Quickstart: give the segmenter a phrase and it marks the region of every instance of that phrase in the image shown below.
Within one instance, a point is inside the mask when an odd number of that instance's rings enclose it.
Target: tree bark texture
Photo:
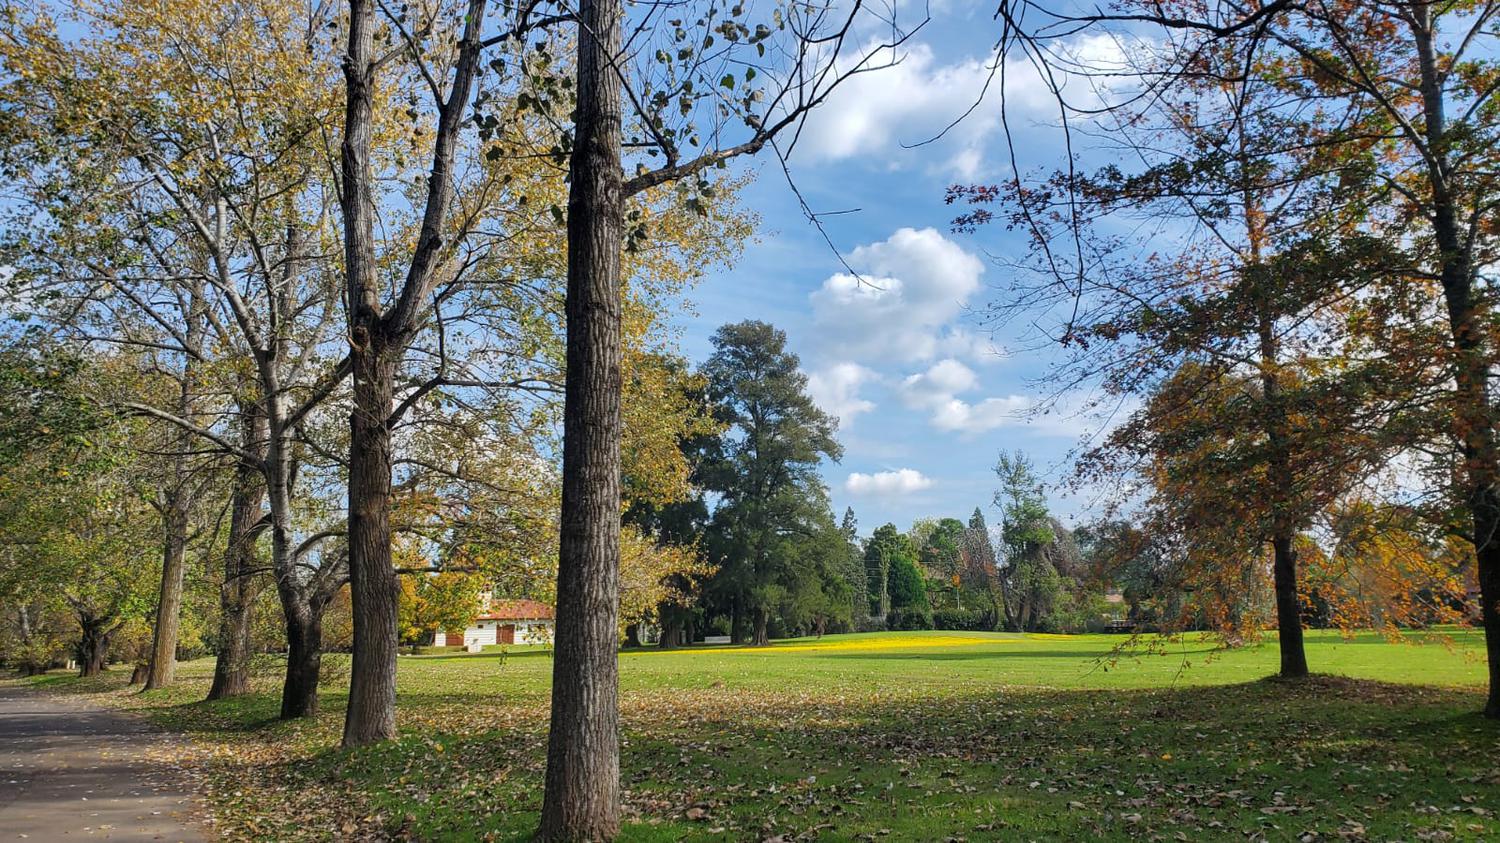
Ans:
[[[619,833],[620,807],[617,642],[619,579],[621,386],[621,266],[623,234],[621,135],[621,83],[613,64],[621,49],[621,0],[583,0],[578,7],[577,101],[568,208],[567,357],[564,421],[564,453],[557,621],[551,718],[543,805],[538,840],[611,840]]]
[[[288,647],[287,662],[280,716],[283,720],[315,716],[318,711],[318,688],[322,652],[321,627],[323,606],[302,601],[284,601],[283,606],[294,606],[285,618]]]
[[[356,341],[352,352],[355,406],[351,418],[351,453],[348,490],[348,535],[354,647],[343,740],[344,746],[358,746],[388,739],[395,736],[396,662],[398,649],[397,604],[399,585],[392,561],[390,516],[392,456],[387,419],[392,411],[395,364],[376,331],[365,329],[356,329]],[[361,337],[374,341],[360,344]]]
[[[251,624],[253,604],[256,593],[254,571],[256,566],[255,541],[265,487],[259,466],[242,461],[236,468],[232,483],[230,521],[223,568],[224,579],[220,588],[221,616],[213,681],[207,699],[214,700],[241,695],[249,691],[249,663],[251,655]],[[263,441],[264,417],[249,411],[243,414],[246,432],[242,444],[247,450],[255,448],[255,442]]]
[[[1277,614],[1280,657],[1280,676],[1284,678],[1298,678],[1307,676],[1309,672],[1304,645],[1300,601],[1297,589],[1296,556],[1292,537],[1286,533],[1273,537],[1273,575]]]
[[[1432,6],[1413,6],[1412,31],[1417,54],[1427,150],[1427,177],[1430,188],[1430,221],[1439,253],[1440,281],[1448,316],[1453,353],[1454,403],[1452,418],[1463,461],[1464,492],[1472,526],[1480,589],[1481,619],[1485,633],[1489,687],[1483,714],[1490,718],[1500,718],[1500,595],[1500,448],[1497,444],[1488,386],[1490,359],[1495,352],[1486,340],[1488,315],[1474,296],[1475,268],[1462,212],[1453,191],[1453,171],[1445,110],[1443,80],[1446,72],[1437,58]]]
[[[469,0],[451,88],[439,104],[432,164],[427,181],[421,227],[404,282],[389,312],[383,310],[373,231],[374,207],[371,151],[376,60],[374,51],[375,5],[367,0],[351,0],[347,50],[344,62],[346,109],[341,155],[346,285],[349,306],[351,358],[355,405],[351,420],[348,502],[349,569],[353,615],[353,660],[343,745],[357,746],[389,739],[396,735],[396,661],[399,645],[397,614],[398,579],[392,564],[390,519],[392,462],[390,440],[396,372],[405,351],[418,328],[445,249],[445,226],[453,196],[455,151],[478,71],[487,0]]]
[[[169,495],[163,506],[162,516],[164,529],[162,573],[150,656],[145,676],[144,691],[164,687],[172,682],[175,673],[176,653],[180,620],[188,526],[188,500],[179,475],[178,485]]]

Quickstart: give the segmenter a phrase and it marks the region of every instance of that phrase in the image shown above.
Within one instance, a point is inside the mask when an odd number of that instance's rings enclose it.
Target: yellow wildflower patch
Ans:
[[[885,636],[852,639],[833,637],[821,640],[783,644],[770,647],[736,647],[715,651],[721,653],[742,653],[774,654],[790,652],[825,651],[856,652],[957,647],[993,644],[1027,643],[1029,637],[1007,637],[951,634],[953,635]]]

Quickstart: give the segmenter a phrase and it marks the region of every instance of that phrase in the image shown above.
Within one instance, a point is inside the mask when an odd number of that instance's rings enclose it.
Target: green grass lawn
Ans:
[[[625,652],[621,657],[627,840],[723,839],[1066,840],[1451,840],[1500,839],[1500,725],[1477,717],[1484,675],[1478,634],[1416,635],[1397,645],[1374,635],[1311,634],[1308,657],[1320,677],[1294,684],[1267,679],[1278,663],[1274,641],[1221,653],[1205,642],[1172,643],[1153,656],[1114,658],[1120,636],[1044,636],[937,632],[837,636],[781,642],[769,649],[718,648]],[[47,676],[39,684],[139,708],[193,739],[187,762],[226,837],[237,839],[411,838],[425,840],[526,839],[540,806],[550,657],[535,651],[401,657],[401,740],[355,753],[336,750],[343,706],[337,663],[315,722],[278,723],[275,676],[259,678],[255,696],[214,704],[198,703],[212,668],[207,660],[182,666],[179,686],[145,695],[122,692],[123,670],[96,682]]]

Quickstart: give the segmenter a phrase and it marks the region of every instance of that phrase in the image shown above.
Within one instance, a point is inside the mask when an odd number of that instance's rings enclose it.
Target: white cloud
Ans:
[[[987,364],[999,362],[1008,356],[1008,352],[995,344],[991,338],[979,335],[961,328],[954,327],[948,329],[936,340],[937,353],[956,358],[964,358],[976,363]]]
[[[932,480],[914,469],[905,468],[897,470],[868,474],[856,472],[849,475],[845,483],[846,492],[856,495],[888,496],[908,494],[929,488],[932,484]]]
[[[941,161],[929,169],[958,180],[981,179],[992,171],[983,154],[1001,128],[1001,79],[994,54],[940,63],[932,47],[919,41],[894,52],[871,44],[857,55],[871,55],[866,65],[875,69],[849,78],[812,114],[801,132],[794,155],[814,162],[843,160],[860,157],[897,170],[917,161]],[[1149,40],[1110,34],[1088,34],[1051,44],[1058,64],[1096,70],[1094,74],[1058,72],[1054,76],[1074,109],[1090,109],[1120,98],[1134,87],[1130,69],[1131,57],[1148,53],[1154,46]],[[1013,123],[1057,125],[1059,118],[1056,98],[1028,59],[1012,55],[1004,69],[1004,103]],[[909,146],[931,140],[926,153]]]
[[[939,62],[932,47],[918,42],[895,53],[880,49],[866,65],[878,68],[849,78],[811,115],[799,137],[794,156],[816,163],[861,157],[894,168],[933,158],[902,146],[928,140],[970,110],[983,94],[993,59],[972,57],[945,64]],[[982,174],[984,141],[999,128],[998,110],[986,109],[958,122],[936,146],[941,171],[952,178],[973,179]]]
[[[962,312],[971,296],[979,289],[984,263],[933,229],[901,228],[884,241],[857,247],[848,256],[848,264],[862,275],[842,273],[830,277],[809,297],[824,342],[845,358],[919,360],[931,359],[944,347],[958,342],[973,347],[966,334],[947,325]]]
[[[939,430],[969,434],[983,433],[1000,427],[1028,424],[1028,412],[1032,407],[1031,399],[1020,395],[988,398],[974,405],[956,396],[979,387],[979,379],[971,368],[950,357],[936,363],[924,372],[908,376],[900,385],[900,395],[906,406],[931,411],[930,424]]]
[[[856,363],[841,362],[808,374],[807,391],[817,405],[826,412],[838,418],[842,428],[847,428],[858,414],[871,411],[876,407],[874,403],[859,396],[859,390],[862,385],[878,378],[875,372]]]
[[[910,406],[920,408],[932,408],[941,406],[951,400],[955,394],[971,390],[978,385],[978,379],[972,369],[957,360],[949,358],[938,362],[925,372],[911,375],[904,380],[901,386],[902,399]]]
[[[1012,395],[1001,398],[990,398],[973,405],[954,397],[944,402],[934,410],[931,422],[937,429],[972,434],[987,432],[1001,427],[1025,424],[1032,402],[1024,396]]]

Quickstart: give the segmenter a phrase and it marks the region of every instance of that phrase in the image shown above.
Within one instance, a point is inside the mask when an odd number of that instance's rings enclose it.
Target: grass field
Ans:
[[[1265,679],[1277,666],[1274,641],[1217,654],[1207,642],[1173,643],[1154,656],[1111,658],[1122,638],[934,632],[837,636],[781,642],[769,649],[720,648],[627,652],[621,658],[627,840],[946,840],[1205,840],[1500,840],[1500,725],[1477,717],[1484,675],[1478,634],[1416,635],[1397,645],[1374,635],[1311,634],[1308,657],[1321,676],[1298,684]],[[235,701],[201,703],[212,663],[184,664],[179,686],[145,695],[122,691],[123,671],[89,683],[61,675],[32,680],[60,692],[97,694],[112,704],[141,708],[191,740],[185,764],[212,806],[218,826],[229,839],[412,838],[426,840],[525,839],[540,807],[550,659],[544,651],[402,657],[400,674],[401,740],[354,754],[336,749],[344,701],[334,680],[325,691],[323,715],[310,723],[277,723],[274,675],[257,680],[265,692]]]

